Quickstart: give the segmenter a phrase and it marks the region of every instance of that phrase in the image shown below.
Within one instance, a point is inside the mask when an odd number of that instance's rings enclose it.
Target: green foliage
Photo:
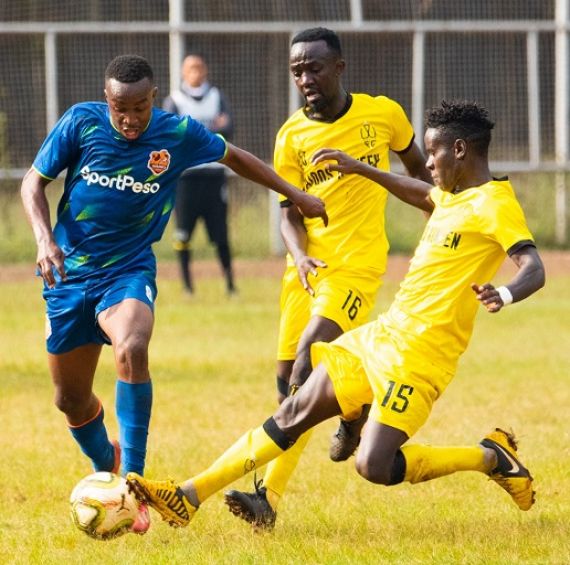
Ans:
[[[521,458],[534,473],[538,493],[536,506],[527,513],[520,512],[504,491],[478,473],[461,473],[415,486],[377,487],[358,477],[351,462],[333,465],[328,459],[328,439],[338,423],[332,420],[321,425],[315,432],[283,499],[274,533],[258,536],[226,510],[221,493],[206,501],[189,528],[174,531],[156,517],[147,536],[128,535],[112,542],[93,541],[72,527],[67,500],[74,484],[91,470],[65,428],[65,419],[52,404],[53,395],[43,344],[43,310],[39,280],[21,281],[3,285],[0,291],[0,408],[2,422],[0,472],[0,562],[13,564],[110,563],[133,564],[280,564],[284,563],[503,564],[569,564],[570,483],[568,351],[569,275],[550,279],[546,288],[533,298],[493,316],[481,311],[472,343],[452,384],[435,406],[431,418],[414,440],[438,445],[476,444],[493,426],[512,427],[519,434]],[[150,436],[147,475],[184,479],[202,470],[245,430],[263,422],[275,408],[274,360],[277,331],[279,285],[278,278],[239,279],[241,293],[238,299],[226,300],[220,279],[202,280],[196,298],[183,298],[178,281],[160,280],[156,326],[150,352],[155,398]],[[115,375],[110,348],[104,349],[94,387],[107,409],[106,421],[112,437],[117,431],[113,408]],[[396,290],[396,281],[388,281],[381,292],[379,310],[388,303]],[[251,476],[236,482],[237,488],[251,489]]]

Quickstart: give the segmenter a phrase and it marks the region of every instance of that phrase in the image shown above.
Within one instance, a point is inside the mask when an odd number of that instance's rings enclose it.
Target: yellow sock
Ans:
[[[313,430],[310,429],[299,437],[295,444],[289,449],[277,458],[270,462],[265,473],[263,483],[267,490],[268,501],[275,511],[280,499],[283,495],[287,484],[298,463],[300,457],[308,442]]]
[[[248,432],[241,437],[212,464],[209,468],[192,479],[192,484],[195,490],[199,502],[201,503],[213,494],[240,477],[264,465],[284,452],[267,434],[261,426]]]
[[[424,445],[405,445],[401,449],[406,461],[406,470],[404,480],[414,484],[451,474],[457,471],[465,471],[469,470],[487,472],[487,464],[484,457],[484,451],[480,446],[466,447],[435,447]]]

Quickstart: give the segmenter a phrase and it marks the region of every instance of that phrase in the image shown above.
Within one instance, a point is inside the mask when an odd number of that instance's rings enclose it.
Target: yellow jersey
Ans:
[[[533,238],[527,226],[524,214],[517,200],[510,182],[493,180],[478,187],[470,188],[457,194],[446,192],[435,186],[429,193],[436,207],[426,226],[409,268],[391,307],[382,319],[392,332],[402,338],[401,343],[405,350],[425,356],[435,364],[454,370],[459,357],[465,349],[471,336],[479,304],[471,287],[471,283],[483,284],[491,280],[504,260],[506,252],[518,249],[526,244],[533,244]]]
[[[374,97],[366,94],[353,94],[349,108],[333,122],[316,121],[307,117],[303,108],[296,111],[281,128],[276,139],[274,162],[276,172],[293,185],[322,199],[325,203],[330,225],[326,228],[321,219],[304,219],[307,235],[307,254],[327,262],[330,271],[337,267],[378,270],[379,274],[385,271],[389,246],[385,231],[384,215],[388,191],[376,183],[359,175],[348,175],[326,170],[325,164],[313,165],[310,158],[319,148],[332,148],[341,150],[353,157],[383,170],[389,170],[389,149],[398,152],[406,150],[412,143],[414,135],[412,126],[400,105],[385,96]],[[288,255],[288,265],[294,264]]]

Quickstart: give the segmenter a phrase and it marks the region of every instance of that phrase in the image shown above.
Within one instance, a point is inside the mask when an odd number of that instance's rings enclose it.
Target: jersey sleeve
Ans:
[[[498,190],[492,199],[485,204],[481,217],[484,233],[498,242],[506,253],[517,244],[521,242],[527,242],[532,243],[534,239],[527,225],[523,210],[515,196],[511,191],[503,190]]]
[[[404,110],[398,103],[391,99],[385,97],[381,97],[388,108],[390,115],[390,123],[392,130],[390,145],[391,151],[400,152],[406,150],[410,145],[414,137],[414,133],[413,128]]]
[[[67,168],[73,161],[79,150],[79,143],[78,132],[81,127],[81,121],[77,114],[76,107],[71,107],[62,116],[44,141],[33,162],[33,168],[43,177],[52,180],[56,178],[60,172]]]
[[[429,192],[429,196],[432,201],[436,207],[439,206],[442,200],[443,195],[443,191],[437,186],[433,186],[430,190]]]
[[[276,173],[285,180],[297,188],[301,189],[303,184],[302,172],[298,161],[298,157],[295,153],[290,144],[287,137],[283,132],[279,132],[276,139],[274,154],[274,168]],[[278,193],[279,202],[283,202],[288,199],[284,196]]]
[[[186,122],[186,145],[187,149],[186,156],[188,160],[185,166],[188,168],[202,164],[214,162],[221,160],[225,156],[227,149],[227,142],[221,135],[212,133],[200,123],[187,116],[182,119],[182,123]]]

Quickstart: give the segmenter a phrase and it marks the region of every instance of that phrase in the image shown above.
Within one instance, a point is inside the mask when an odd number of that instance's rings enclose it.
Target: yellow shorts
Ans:
[[[427,420],[434,402],[443,392],[455,374],[447,368],[436,366],[427,358],[405,348],[405,338],[392,328],[386,328],[380,318],[376,321],[365,325],[341,336],[332,343],[315,343],[311,350],[313,366],[321,362],[325,365],[334,387],[336,396],[344,416],[348,418],[359,413],[362,404],[372,404],[370,416],[380,423],[388,425],[403,431],[411,438]]]
[[[354,329],[366,322],[374,305],[377,294],[383,279],[377,270],[361,271],[356,275],[345,270],[337,269],[331,272],[320,268],[318,277],[311,277],[310,282],[315,292],[314,296],[310,296],[302,287],[295,267],[288,267],[283,277],[280,303],[281,311],[278,345],[277,360],[294,360],[300,338],[310,319],[315,316],[321,316],[336,322],[344,332]]]

